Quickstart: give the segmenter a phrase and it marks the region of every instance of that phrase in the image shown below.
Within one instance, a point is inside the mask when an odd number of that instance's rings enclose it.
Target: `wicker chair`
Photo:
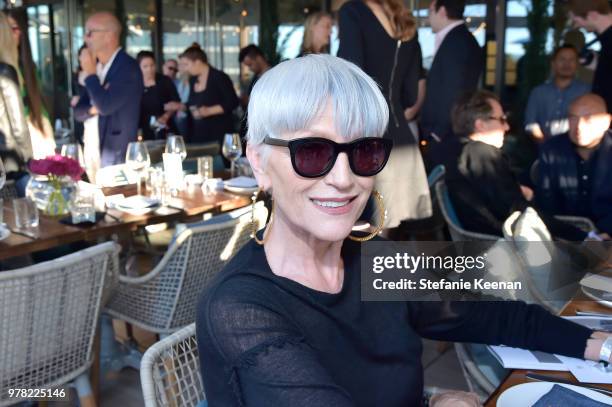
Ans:
[[[18,197],[18,194],[16,186],[14,181],[10,180],[8,181],[7,181],[2,189],[0,189],[0,199],[13,199]]]
[[[196,331],[195,324],[191,324],[156,343],[147,350],[142,359],[140,373],[144,399],[145,407],[180,406],[185,407],[206,406],[205,396],[200,368],[196,338]]]
[[[143,329],[160,334],[169,334],[195,321],[195,312],[197,300],[200,293],[214,275],[223,268],[238,250],[250,239],[251,227],[251,205],[247,207],[197,223],[185,225],[177,225],[175,236],[166,253],[153,270],[144,276],[135,278],[122,275],[105,311],[112,317],[126,321]],[[262,201],[256,205],[255,218],[259,228],[264,225],[268,213]]]
[[[491,235],[480,233],[467,231],[462,227],[452,204],[445,182],[441,175],[435,184],[436,198],[444,218],[448,226],[451,237],[453,241],[480,241],[484,240],[495,241],[499,240],[498,236]]]
[[[88,406],[95,405],[88,377],[93,358],[92,350],[98,319],[110,273],[114,273],[118,248],[114,243],[108,242],[50,261],[16,270],[0,272],[0,406],[6,406],[25,400],[9,397],[8,389],[56,388],[70,383],[76,386],[82,405]]]

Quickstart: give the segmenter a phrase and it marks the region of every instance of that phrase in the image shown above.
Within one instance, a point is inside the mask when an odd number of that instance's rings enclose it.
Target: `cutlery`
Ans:
[[[533,380],[547,382],[553,382],[581,387],[584,388],[599,392],[608,396],[612,396],[612,391],[601,387],[579,383],[574,382],[560,378],[552,376],[543,375],[531,372],[526,373],[526,378]]]
[[[612,313],[601,313],[589,311],[577,310],[575,315],[582,316],[590,316],[604,318],[612,318]]]

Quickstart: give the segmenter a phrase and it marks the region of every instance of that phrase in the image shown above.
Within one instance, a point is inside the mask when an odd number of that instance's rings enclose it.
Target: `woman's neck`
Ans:
[[[154,86],[156,82],[155,79],[155,75],[152,76],[144,78],[144,83],[145,87],[149,87]]]
[[[342,241],[336,242],[322,241],[312,236],[301,236],[296,234],[294,228],[281,219],[274,219],[272,224],[268,226],[269,230],[264,248],[269,265],[274,274],[293,280],[311,289],[328,293],[338,293],[342,288],[344,277],[344,267],[341,255]]]

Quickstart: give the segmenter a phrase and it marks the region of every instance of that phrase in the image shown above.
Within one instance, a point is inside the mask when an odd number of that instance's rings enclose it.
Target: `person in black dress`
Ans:
[[[231,80],[227,74],[210,66],[205,52],[200,47],[190,47],[182,55],[189,73],[192,77],[190,81],[190,95],[186,107],[191,113],[193,126],[191,138],[186,141],[193,143],[217,142],[222,146],[224,134],[234,132],[234,125],[231,112],[240,104]]]
[[[197,307],[196,332],[206,398],[210,406],[338,407],[373,406],[397,407],[422,406],[423,378],[421,336],[437,340],[501,344],[596,360],[609,334],[594,331],[553,315],[538,306],[515,301],[484,302],[382,302],[361,300],[361,241],[377,235],[351,236],[352,229],[373,190],[376,174],[384,166],[391,150],[383,138],[389,117],[387,104],[376,83],[355,65],[337,57],[318,54],[286,61],[269,70],[255,85],[250,100],[247,155],[260,188],[271,195],[275,203],[271,223],[239,251],[203,292]],[[430,406],[479,406],[473,394],[452,392],[455,402],[433,400]]]
[[[171,79],[164,75],[156,72],[156,61],[153,53],[149,51],[140,51],[137,56],[137,60],[143,73],[144,87],[144,92],[141,101],[139,127],[142,131],[144,140],[152,140],[158,138],[158,136],[151,127],[151,118],[154,117],[159,125],[164,126],[171,132],[176,132],[173,121],[170,120],[177,110],[167,109],[169,102],[179,102],[180,100],[175,86]]]
[[[364,1],[360,0],[351,0],[343,5],[339,11],[339,36],[340,40],[338,56],[354,63],[360,67],[380,85],[389,105],[390,117],[389,127],[385,137],[393,140],[394,146],[389,162],[383,172],[377,176],[376,187],[383,195],[387,203],[388,228],[395,228],[404,220],[425,218],[431,216],[431,203],[423,161],[416,142],[404,117],[404,109],[402,105],[402,94],[408,93],[416,96],[421,72],[420,49],[416,36],[416,25],[410,13],[399,0]],[[374,219],[379,217],[375,214]]]

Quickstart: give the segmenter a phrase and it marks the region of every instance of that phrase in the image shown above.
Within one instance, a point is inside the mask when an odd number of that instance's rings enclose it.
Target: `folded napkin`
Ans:
[[[226,181],[225,180],[225,185],[230,187],[239,188],[256,188],[258,185],[256,179],[251,177],[239,176],[240,177],[233,178]]]
[[[575,407],[599,407],[610,406],[611,404],[599,402],[565,387],[555,384],[550,391],[540,398],[532,407],[570,406]],[[612,403],[612,398],[610,398],[610,403]]]

